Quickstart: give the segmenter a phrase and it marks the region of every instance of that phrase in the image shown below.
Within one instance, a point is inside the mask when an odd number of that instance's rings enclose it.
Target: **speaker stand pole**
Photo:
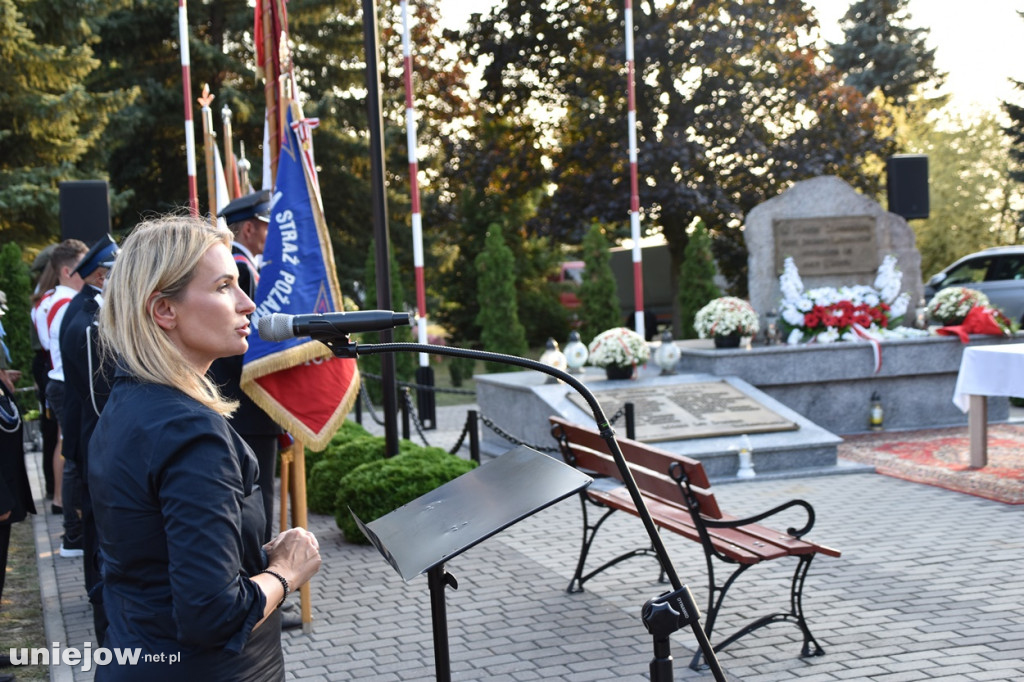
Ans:
[[[430,597],[435,663],[436,681],[441,682],[450,682],[451,676],[448,633],[445,588],[459,589],[456,578],[446,571],[444,564],[438,564],[428,569],[427,575]]]

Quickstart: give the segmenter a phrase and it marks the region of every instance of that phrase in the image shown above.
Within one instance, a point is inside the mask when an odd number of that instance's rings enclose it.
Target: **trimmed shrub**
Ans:
[[[305,454],[307,485],[311,476],[312,470],[316,464],[324,459],[328,452],[332,452],[356,439],[370,436],[369,432],[361,425],[354,421],[346,419],[323,451],[315,452],[306,447]]]
[[[338,485],[342,478],[360,465],[385,458],[386,440],[383,436],[374,436],[366,435],[325,449],[322,459],[311,468],[307,469],[307,506],[311,512],[323,514],[334,514]],[[416,450],[419,446],[408,440],[400,440],[399,445],[399,454]]]
[[[393,457],[362,464],[341,479],[335,502],[335,521],[348,541],[357,544],[369,544],[353,520],[349,507],[364,522],[368,523],[473,469],[477,464],[453,455],[438,447],[418,447]]]

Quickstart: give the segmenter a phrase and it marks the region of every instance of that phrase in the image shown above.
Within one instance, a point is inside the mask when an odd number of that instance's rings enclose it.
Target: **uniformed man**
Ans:
[[[88,444],[109,393],[113,375],[113,360],[108,357],[104,367],[97,345],[98,336],[96,318],[102,303],[102,291],[105,280],[119,250],[118,246],[109,235],[104,235],[79,262],[75,272],[83,279],[83,287],[70,303],[60,333],[60,344],[65,376],[65,409],[67,425],[64,442],[64,456],[75,461],[78,475],[71,484],[79,487],[76,499],[80,500],[83,547],[83,566],[86,591],[91,594],[100,580],[98,545],[88,486]],[[100,589],[90,596],[98,645],[102,645],[107,623],[101,602]]]
[[[230,420],[231,425],[255,453],[260,469],[259,481],[267,517],[264,539],[267,543],[272,538],[274,505],[274,477],[278,447],[278,437],[282,432],[280,427],[241,390],[240,383],[243,361],[243,355],[215,360],[208,373],[220,387],[225,397],[239,401],[239,407]],[[239,287],[254,301],[259,278],[257,261],[263,252],[269,228],[271,191],[263,190],[236,199],[228,204],[218,215],[224,218],[233,234],[232,253],[239,270]]]

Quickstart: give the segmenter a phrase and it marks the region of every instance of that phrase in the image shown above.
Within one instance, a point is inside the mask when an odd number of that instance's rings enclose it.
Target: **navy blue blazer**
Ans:
[[[19,421],[16,427],[8,431],[0,429],[0,514],[12,513],[6,520],[0,521],[0,525],[9,525],[24,520],[28,513],[36,514],[31,488],[26,470],[23,445],[23,424]],[[13,401],[16,396],[0,381],[0,392]]]
[[[265,516],[257,479],[258,467],[250,449],[222,417],[174,388],[140,381],[119,371],[90,444],[89,480],[102,559],[103,601],[109,621],[104,647],[140,649],[143,657],[150,655],[150,666],[98,666],[96,680],[282,680],[284,675],[278,611],[254,631],[265,607],[265,595],[249,578],[266,568],[266,556],[262,549]],[[176,654],[179,662],[167,662]]]
[[[65,377],[65,389],[64,406],[66,416],[67,428],[63,434],[63,455],[77,463],[84,478],[87,470],[87,446],[109,393],[114,369],[112,364],[103,364],[98,345],[98,334],[94,321],[99,311],[101,290],[86,284],[69,304],[63,320],[60,332],[60,345]]]

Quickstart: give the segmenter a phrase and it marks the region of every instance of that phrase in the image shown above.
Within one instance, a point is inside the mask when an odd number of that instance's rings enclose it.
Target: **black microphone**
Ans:
[[[354,332],[363,332],[378,331],[411,324],[411,314],[384,310],[367,310],[365,311],[335,312],[320,314],[310,314],[292,315],[276,313],[260,317],[258,321],[258,333],[261,339],[273,342],[283,341],[295,337],[310,336],[317,339],[327,337],[345,337]]]

